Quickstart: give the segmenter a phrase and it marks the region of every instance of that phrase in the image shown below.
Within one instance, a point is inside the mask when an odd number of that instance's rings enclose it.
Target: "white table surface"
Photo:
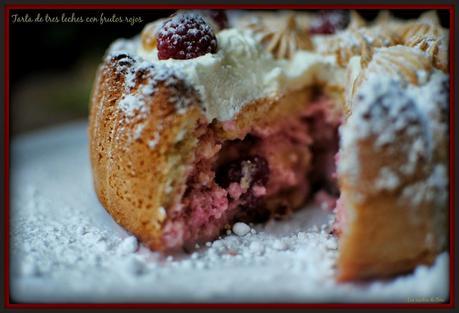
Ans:
[[[256,232],[242,237],[231,235],[216,241],[211,246],[198,249],[194,254],[165,259],[137,244],[136,240],[115,223],[99,203],[93,189],[87,146],[86,122],[77,122],[19,137],[12,141],[11,156],[10,202],[11,290],[13,300],[23,302],[389,302],[440,301],[448,298],[448,253],[441,253],[433,267],[419,266],[414,273],[390,280],[361,284],[337,284],[333,279],[337,242],[328,233],[329,214],[311,206],[297,213],[291,219],[253,227]]]

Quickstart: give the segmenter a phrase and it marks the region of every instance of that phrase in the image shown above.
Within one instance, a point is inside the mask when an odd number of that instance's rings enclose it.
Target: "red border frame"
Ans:
[[[8,5],[8,3],[5,7],[5,51],[5,94],[4,99],[5,107],[4,111],[5,139],[5,162],[4,166],[5,176],[5,213],[4,217],[5,235],[5,277],[4,281],[5,293],[5,308],[141,308],[451,308],[455,307],[454,291],[455,287],[454,278],[454,245],[455,233],[454,190],[455,186],[454,173],[455,166],[454,123],[454,73],[454,59],[455,45],[454,38],[455,16],[454,5],[416,5],[406,4],[392,5],[388,4],[378,5],[371,4],[361,5],[240,5],[169,5],[161,4],[153,5],[135,4],[131,5],[71,4],[60,5],[44,4],[33,5],[27,4]],[[450,207],[450,291],[448,303],[402,303],[398,304],[384,303],[311,303],[298,304],[286,303],[265,304],[259,303],[201,303],[183,303],[179,304],[171,303],[69,303],[37,303],[19,304],[10,302],[9,285],[9,179],[9,64],[9,24],[10,10],[15,9],[134,9],[198,9],[201,8],[230,9],[359,9],[448,9],[450,14],[450,56],[449,61],[450,83],[450,114],[449,175],[450,183],[449,187],[450,199],[449,203]]]

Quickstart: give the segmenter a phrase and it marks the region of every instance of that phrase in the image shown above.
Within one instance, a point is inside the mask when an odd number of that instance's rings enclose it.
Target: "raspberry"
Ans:
[[[218,25],[220,29],[224,29],[228,27],[228,19],[225,11],[223,10],[209,10],[206,12],[209,17]]]
[[[248,159],[242,163],[243,166],[247,166],[250,168],[251,178],[251,186],[256,185],[264,185],[267,183],[269,176],[269,168],[268,163],[265,158],[258,156],[253,156]]]
[[[235,161],[228,164],[226,169],[222,170],[227,173],[223,173],[224,176],[220,176],[223,180],[223,185],[228,185],[233,182],[237,182],[239,183],[242,178],[241,164],[239,161]]]
[[[216,176],[216,180],[218,184],[225,188],[229,186],[230,183],[235,182],[239,183],[244,175],[250,175],[250,186],[259,185],[265,185],[268,180],[270,171],[269,168],[268,163],[265,158],[256,155],[256,156],[247,157],[235,160],[228,163],[220,167],[217,171]]]
[[[217,40],[210,26],[201,15],[194,13],[182,13],[173,16],[163,24],[157,35],[157,41],[158,57],[160,60],[171,59],[190,59],[198,57],[208,53],[215,53],[217,50]]]
[[[216,177],[215,179],[217,183],[218,184],[223,187],[226,188],[233,182],[235,182],[239,183],[242,177],[241,164],[240,160],[236,160],[223,165],[218,168],[216,172]]]
[[[350,16],[348,11],[340,10],[325,10],[321,11],[319,16],[312,24],[309,30],[310,34],[332,34],[339,30],[345,29],[348,25],[350,21]]]
[[[256,209],[261,206],[263,202],[262,201],[260,197],[255,196],[253,192],[249,191],[243,195],[242,196],[240,200],[241,200],[241,208],[245,210],[252,210]]]

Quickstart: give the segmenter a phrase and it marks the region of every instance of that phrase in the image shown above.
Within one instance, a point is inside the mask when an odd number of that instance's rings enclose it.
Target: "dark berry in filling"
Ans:
[[[214,22],[218,25],[220,29],[224,29],[228,27],[228,19],[225,10],[208,10],[207,13],[208,16],[212,18]]]
[[[350,21],[350,16],[349,11],[345,10],[324,10],[319,13],[319,15],[313,22],[310,27],[309,32],[312,34],[333,34],[337,31],[345,29],[348,25]]]
[[[267,183],[269,176],[269,168],[267,160],[260,156],[256,155],[254,156],[250,156],[238,159],[221,166],[217,171],[216,180],[219,185],[225,188],[234,182],[239,184],[243,178],[247,179],[248,186],[260,185],[263,186]]]

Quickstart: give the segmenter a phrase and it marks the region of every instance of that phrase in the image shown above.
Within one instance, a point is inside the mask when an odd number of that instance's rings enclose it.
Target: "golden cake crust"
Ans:
[[[127,56],[118,56],[107,60],[98,71],[92,99],[89,128],[91,162],[94,175],[95,188],[101,202],[118,223],[124,226],[152,249],[162,249],[161,234],[161,223],[166,215],[165,208],[181,190],[187,170],[186,165],[191,157],[195,145],[194,141],[183,138],[180,145],[174,144],[179,133],[192,133],[202,115],[192,90],[178,87],[183,95],[190,98],[190,106],[184,114],[178,114],[174,104],[170,102],[172,94],[178,91],[166,86],[165,81],[159,81],[153,95],[144,95],[145,106],[148,110],[148,115],[135,112],[136,118],[126,118],[126,113],[121,111],[118,104],[126,94],[124,80],[134,61]],[[144,72],[145,78],[139,77],[132,89],[137,90],[149,80],[149,75],[154,75],[154,67]],[[132,135],[137,127],[141,127],[143,131],[134,139]],[[150,147],[152,140],[156,141],[154,150]],[[166,185],[173,189],[166,192]],[[177,79],[175,84],[184,84]],[[177,90],[177,85],[172,86]]]

